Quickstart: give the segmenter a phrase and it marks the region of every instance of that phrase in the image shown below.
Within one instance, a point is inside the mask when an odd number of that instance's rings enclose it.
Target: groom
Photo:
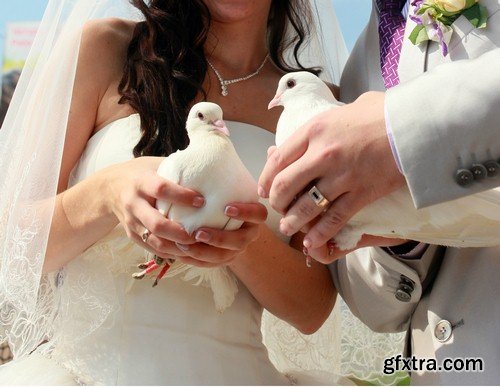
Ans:
[[[349,104],[320,116],[304,127],[293,140],[271,154],[259,182],[265,197],[271,191],[270,201],[277,210],[286,213],[283,222],[289,230],[298,231],[316,216],[316,224],[303,241],[314,257],[328,263],[338,257],[339,252],[321,246],[338,232],[351,216],[365,205],[407,184],[417,207],[423,207],[500,186],[500,0],[478,0],[488,12],[486,28],[476,29],[465,15],[458,17],[451,26],[453,33],[447,45],[426,41],[414,46],[408,38],[417,25],[413,12],[423,1],[401,1],[381,0],[373,2],[373,10],[369,24],[359,39],[346,66],[340,85],[341,99]],[[336,287],[355,315],[374,330],[384,332],[408,330],[407,356],[413,356],[417,361],[411,362],[412,384],[497,384],[500,379],[499,348],[500,305],[497,294],[500,290],[500,248],[456,249],[409,242],[392,248],[369,247],[359,249],[330,265]],[[294,181],[304,170],[317,172],[311,177],[322,194],[334,204],[323,215],[312,201],[298,201],[305,206],[299,209],[282,199],[301,192],[280,193],[280,187],[295,187]],[[426,0],[462,14],[463,8],[475,4],[473,0]],[[357,247],[394,244],[381,238],[365,237]],[[341,130],[349,130],[350,136],[342,136],[344,143],[336,141]],[[280,185],[271,189],[274,178],[280,172]],[[410,363],[397,362],[406,372]],[[387,364],[396,365],[396,359],[387,359]],[[295,152],[299,148],[308,150],[302,155]],[[432,370],[431,364],[447,368]]]

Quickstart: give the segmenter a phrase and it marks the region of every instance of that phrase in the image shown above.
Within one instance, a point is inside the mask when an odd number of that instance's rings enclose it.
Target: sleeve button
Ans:
[[[474,177],[474,176],[472,172],[466,169],[459,169],[456,174],[456,180],[457,184],[464,187],[468,186],[473,183]]]
[[[500,170],[500,164],[498,163],[494,160],[489,160],[484,163],[484,165],[486,168],[488,177],[494,177],[498,175]]]
[[[470,169],[473,175],[475,181],[476,180],[477,181],[485,179],[487,175],[487,170],[485,166],[481,164],[477,163],[472,165],[471,169]]]

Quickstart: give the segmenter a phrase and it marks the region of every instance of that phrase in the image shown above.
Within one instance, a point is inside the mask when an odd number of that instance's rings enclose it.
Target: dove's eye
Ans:
[[[296,83],[295,80],[292,79],[287,81],[287,86],[288,88],[292,88],[295,87]]]
[[[204,120],[205,117],[204,116],[200,111],[199,113],[198,111],[197,116],[200,120]]]

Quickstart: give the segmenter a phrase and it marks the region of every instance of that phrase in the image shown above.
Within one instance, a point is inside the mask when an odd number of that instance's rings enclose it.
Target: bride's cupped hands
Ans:
[[[177,259],[183,263],[206,268],[229,264],[259,237],[259,229],[267,217],[267,208],[259,203],[228,203],[224,210],[226,217],[245,222],[240,229],[229,231],[203,227],[190,234],[178,223],[170,220],[161,214],[155,206],[157,200],[167,201],[177,205],[201,209],[205,204],[205,199],[200,193],[174,183],[159,176],[156,171],[164,157],[141,157],[121,164],[112,166],[98,173],[95,178],[100,180],[103,187],[101,193],[103,202],[110,213],[112,213],[125,229],[127,236],[153,254],[166,259]],[[145,242],[143,236],[145,230],[149,230],[150,234]]]

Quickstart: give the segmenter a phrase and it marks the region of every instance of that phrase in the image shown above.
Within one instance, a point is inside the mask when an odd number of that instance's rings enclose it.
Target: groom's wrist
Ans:
[[[389,142],[392,153],[393,156],[398,169],[403,174],[402,170],[401,163],[394,141],[391,124],[390,118],[388,114],[388,111],[386,103],[384,101],[384,116],[385,120],[387,137]]]

